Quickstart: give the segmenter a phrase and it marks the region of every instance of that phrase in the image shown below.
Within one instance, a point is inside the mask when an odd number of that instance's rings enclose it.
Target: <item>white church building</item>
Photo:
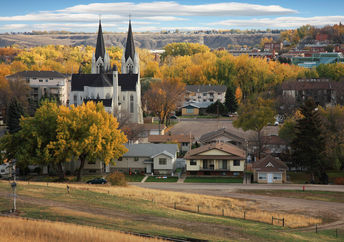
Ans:
[[[143,116],[141,102],[141,88],[140,79],[139,58],[138,54],[135,50],[131,21],[129,21],[129,26],[126,45],[124,53],[123,52],[121,73],[119,73],[116,64],[111,69],[111,65],[109,56],[105,49],[104,38],[103,38],[101,22],[99,22],[99,27],[96,46],[96,50],[92,58],[92,65],[91,74],[83,74],[81,73],[72,75],[70,100],[70,104],[74,104],[76,106],[89,101],[102,102],[107,111],[117,116],[123,114],[125,111],[129,117],[129,122],[143,124]]]

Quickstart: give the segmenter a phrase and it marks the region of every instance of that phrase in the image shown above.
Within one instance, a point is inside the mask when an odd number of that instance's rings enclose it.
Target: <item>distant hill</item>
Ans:
[[[134,36],[136,46],[141,48],[150,49],[162,49],[167,44],[174,42],[183,42],[202,43],[213,49],[229,46],[227,44],[235,44],[253,46],[260,43],[261,38],[266,37],[270,38],[271,37],[275,40],[279,39],[279,34],[265,33],[267,34],[191,34],[175,33],[171,34],[149,33],[135,33]],[[46,45],[70,45],[74,46],[83,45],[95,45],[96,41],[96,34],[57,34],[35,35],[26,35],[22,34],[12,35],[4,35],[0,35],[0,47],[4,47],[10,45],[17,44],[21,46],[30,47]],[[104,38],[107,46],[113,45],[118,46],[124,46],[126,39],[126,33],[119,33],[117,34],[104,34]]]

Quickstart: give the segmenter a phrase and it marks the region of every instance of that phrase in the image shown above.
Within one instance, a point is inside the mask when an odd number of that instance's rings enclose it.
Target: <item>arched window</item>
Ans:
[[[134,113],[134,98],[132,94],[130,97],[130,113]]]

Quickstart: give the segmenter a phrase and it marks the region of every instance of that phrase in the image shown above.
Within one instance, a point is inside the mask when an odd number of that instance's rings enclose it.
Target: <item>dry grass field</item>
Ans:
[[[83,226],[59,222],[43,221],[36,221],[19,218],[9,217],[1,217],[0,222],[0,241],[5,242],[22,242],[20,241],[33,242],[60,241],[67,242],[85,242],[89,241],[96,242],[106,242],[121,241],[126,242],[149,241],[163,241],[155,238],[145,238],[108,230],[87,226]]]
[[[78,189],[110,194],[116,196],[151,201],[159,205],[189,211],[221,216],[225,216],[237,218],[244,218],[248,220],[271,223],[272,218],[285,218],[285,226],[291,228],[305,227],[322,223],[321,219],[298,214],[287,213],[266,211],[261,210],[256,207],[254,202],[236,199],[197,194],[190,194],[178,192],[156,190],[152,189],[142,188],[134,186],[121,187],[105,186],[99,186],[83,184],[69,184],[70,189]],[[67,184],[55,183],[49,183],[49,186],[65,188]],[[46,183],[34,183],[38,185],[46,186]],[[278,225],[282,225],[282,223],[275,223]]]

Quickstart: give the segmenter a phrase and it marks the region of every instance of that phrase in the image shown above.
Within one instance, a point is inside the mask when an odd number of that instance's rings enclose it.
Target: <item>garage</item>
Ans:
[[[278,158],[269,155],[253,163],[252,168],[253,168],[254,176],[254,182],[268,184],[277,184],[284,183],[286,180],[286,171],[288,167],[287,167],[285,163]]]

